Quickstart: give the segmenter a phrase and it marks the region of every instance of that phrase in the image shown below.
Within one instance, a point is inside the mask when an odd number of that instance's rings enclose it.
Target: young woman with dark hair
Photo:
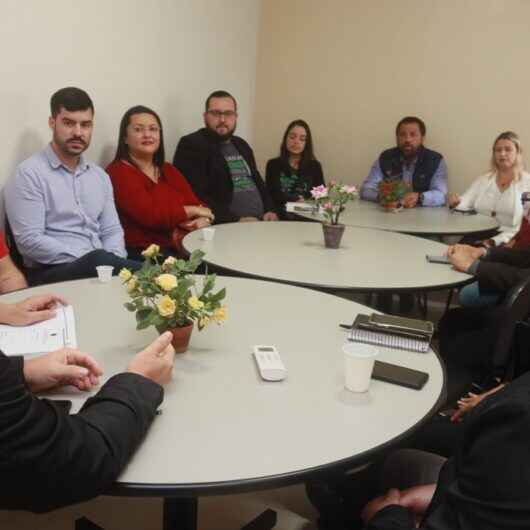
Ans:
[[[125,241],[129,257],[136,258],[141,257],[141,251],[152,243],[158,244],[164,254],[182,253],[181,241],[187,232],[209,226],[213,220],[213,214],[195,195],[185,178],[175,167],[165,161],[165,156],[162,127],[160,117],[152,110],[143,106],[136,106],[129,109],[122,118],[119,131],[118,145],[115,159],[107,168],[113,184],[117,209],[125,234]]]
[[[289,124],[284,134],[280,150],[280,156],[268,161],[266,169],[266,183],[278,214],[283,219],[290,219],[285,210],[285,202],[294,202],[310,198],[310,192],[313,187],[325,184],[321,164],[314,157],[312,136],[309,126],[304,120],[298,119]]]

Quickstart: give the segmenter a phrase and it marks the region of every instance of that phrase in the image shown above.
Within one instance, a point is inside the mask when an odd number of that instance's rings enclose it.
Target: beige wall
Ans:
[[[127,108],[137,103],[151,106],[160,113],[164,124],[167,157],[171,159],[179,137],[201,126],[204,98],[214,89],[223,88],[233,92],[239,101],[241,112],[239,129],[246,137],[251,135],[252,110],[254,106],[257,35],[262,0],[158,0],[151,2],[136,0],[93,0],[83,3],[66,0],[3,0],[0,12],[0,47],[2,51],[0,83],[0,99],[2,122],[0,129],[0,187],[19,162],[46,144],[51,136],[47,124],[50,94],[62,86],[74,85],[86,89],[94,100],[96,111],[95,130],[88,157],[105,165],[114,154],[119,121]]]
[[[444,154],[449,165],[451,190],[462,191],[478,175],[487,169],[492,141],[501,130],[512,129],[519,133],[526,148],[530,153],[530,2],[525,0],[332,0],[266,0],[263,5],[258,53],[257,88],[255,120],[255,144],[260,163],[277,154],[284,129],[290,120],[301,117],[310,123],[315,139],[317,155],[322,162],[326,176],[354,183],[361,183],[380,151],[393,144],[395,123],[405,115],[418,115],[426,121],[428,130],[427,144]]]

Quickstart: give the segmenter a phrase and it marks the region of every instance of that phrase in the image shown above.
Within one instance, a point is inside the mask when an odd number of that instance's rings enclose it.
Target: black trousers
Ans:
[[[113,274],[117,275],[122,268],[128,268],[133,272],[137,270],[142,266],[141,262],[120,257],[113,254],[102,249],[98,249],[88,253],[74,261],[69,263],[54,265],[46,265],[42,266],[37,269],[29,269],[27,273],[29,285],[33,286],[71,280],[83,279],[97,276],[96,266],[103,265],[114,266]]]

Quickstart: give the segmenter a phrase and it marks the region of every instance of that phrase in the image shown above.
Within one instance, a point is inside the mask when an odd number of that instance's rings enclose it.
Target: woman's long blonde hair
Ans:
[[[496,174],[498,171],[498,169],[495,158],[495,146],[499,140],[507,140],[513,143],[516,149],[517,154],[516,159],[514,166],[515,180],[518,180],[521,176],[523,172],[525,166],[522,154],[522,149],[521,142],[518,136],[515,132],[510,131],[506,131],[498,135],[493,144],[492,149],[492,154],[490,164],[492,174]]]

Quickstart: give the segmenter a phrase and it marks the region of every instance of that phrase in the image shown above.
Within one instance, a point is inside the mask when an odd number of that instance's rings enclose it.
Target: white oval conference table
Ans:
[[[191,528],[196,524],[197,498],[202,495],[263,489],[300,482],[336,467],[348,467],[365,462],[379,452],[389,448],[422,425],[441,404],[445,390],[444,370],[435,352],[424,354],[381,348],[379,359],[429,372],[429,380],[420,392],[373,380],[367,394],[354,394],[344,389],[342,347],[347,333],[338,326],[342,322],[351,322],[357,313],[371,310],[356,303],[312,290],[256,280],[220,277],[217,284],[227,288],[228,320],[221,326],[213,325],[200,332],[194,330],[189,351],[176,357],[173,381],[166,386],[162,412],[155,420],[145,439],[120,477],[111,495],[165,497],[164,529]],[[136,331],[134,316],[122,307],[127,298],[119,279],[114,278],[111,283],[101,284],[94,280],[63,282],[1,297],[2,302],[17,300],[28,295],[51,291],[65,297],[74,307],[79,348],[92,354],[103,366],[105,379],[123,370],[133,355],[155,339],[155,330]],[[270,383],[260,380],[252,355],[252,345],[271,344],[277,347],[288,371],[288,377],[282,382]],[[65,390],[52,397],[72,400],[76,412],[88,394]]]
[[[223,224],[215,227],[215,238],[211,241],[204,241],[200,230],[188,234],[182,242],[187,252],[200,249],[206,253],[205,262],[225,270],[242,275],[326,290],[348,290],[360,292],[378,292],[382,291],[403,292],[430,291],[454,287],[470,282],[472,277],[468,274],[455,271],[449,265],[429,263],[426,259],[426,254],[441,255],[447,250],[447,245],[423,238],[393,232],[352,227],[346,227],[339,249],[327,249],[324,245],[322,226],[318,223],[296,222],[256,222]]]
[[[340,222],[348,226],[376,229],[410,234],[442,236],[451,235],[463,235],[496,229],[499,225],[496,218],[479,214],[471,215],[451,211],[448,207],[419,207],[408,209],[402,209],[397,212],[386,212],[377,203],[361,200],[356,200],[346,206],[345,211],[341,213]],[[321,222],[325,217],[321,214],[315,213],[295,212],[301,217]]]

